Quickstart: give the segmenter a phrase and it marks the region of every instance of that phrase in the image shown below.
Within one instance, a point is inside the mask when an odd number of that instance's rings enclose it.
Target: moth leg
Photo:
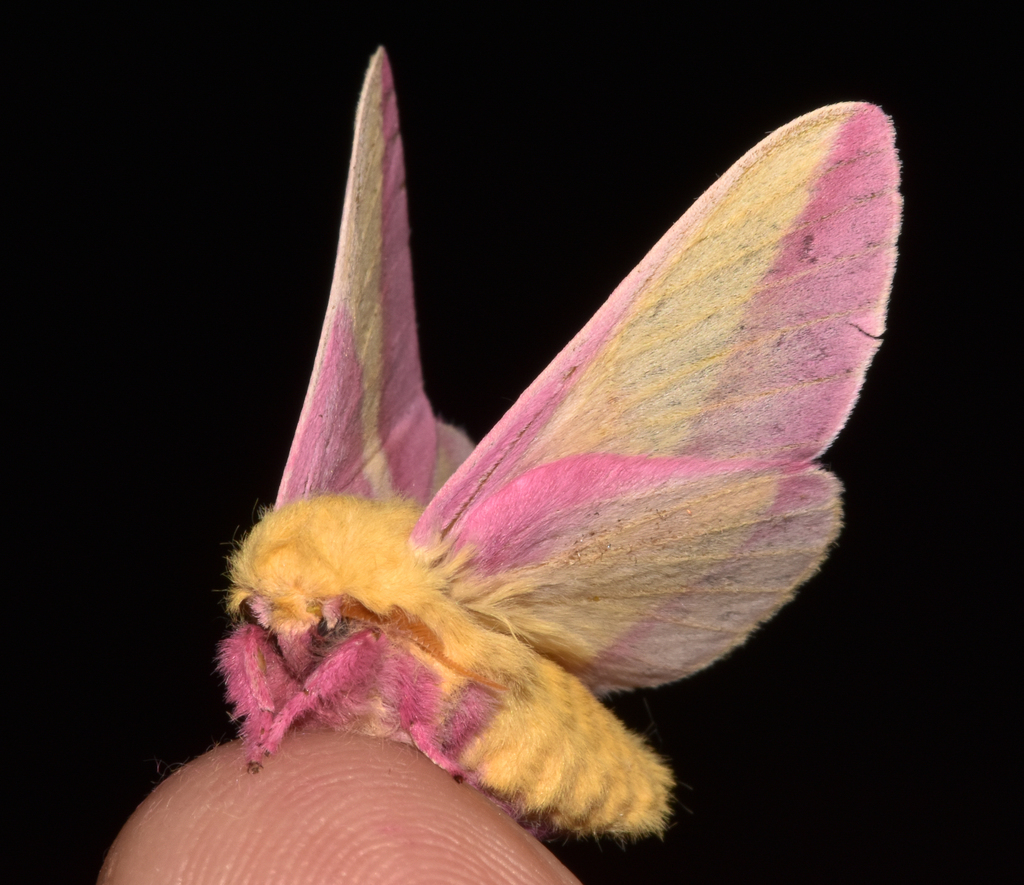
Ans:
[[[275,715],[262,743],[268,754],[277,750],[286,731],[299,719],[310,713],[313,720],[326,725],[340,725],[337,714],[332,715],[332,708],[342,711],[341,718],[353,718],[359,714],[359,702],[379,660],[381,645],[369,630],[348,638],[325,658]]]
[[[383,706],[397,714],[397,725],[420,751],[438,766],[454,776],[465,776],[466,772],[444,748],[442,733],[446,710],[451,713],[451,697],[464,679],[443,679],[427,659],[422,659],[411,650],[398,646],[394,654],[388,655],[380,672],[378,685]]]
[[[274,675],[282,677],[284,673],[283,663],[275,646],[264,630],[254,625],[245,625],[237,629],[220,644],[218,655],[218,667],[225,679],[228,698],[233,708],[233,719],[243,719],[240,729],[250,766],[259,765],[259,760],[270,751],[265,748],[265,738],[272,726],[276,707],[267,667],[277,671]]]

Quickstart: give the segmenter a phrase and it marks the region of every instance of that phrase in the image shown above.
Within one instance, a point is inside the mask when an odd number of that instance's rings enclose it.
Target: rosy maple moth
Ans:
[[[876,106],[849,102],[821,108],[774,132],[744,156],[668,231],[589,322],[478,445],[434,416],[423,390],[414,315],[402,151],[392,77],[383,49],[372,58],[360,99],[333,285],[313,373],[277,500],[231,557],[228,609],[240,622],[220,647],[220,666],[253,769],[298,725],[343,729],[410,742],[444,769],[490,796],[536,832],[642,836],[665,830],[673,781],[669,767],[597,699],[603,692],[675,681],[726,654],[783,605],[820,564],[840,528],[840,483],[816,462],[846,421],[883,330],[901,207],[892,124]]]

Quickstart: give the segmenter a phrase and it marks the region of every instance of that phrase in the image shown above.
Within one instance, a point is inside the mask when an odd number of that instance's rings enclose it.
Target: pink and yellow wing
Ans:
[[[877,107],[851,103],[822,108],[775,132],[735,164],[659,242],[589,323],[517,402],[431,502],[413,533],[417,544],[446,543],[473,551],[473,576],[460,601],[518,634],[599,690],[664,682],[692,672],[727,651],[780,606],[817,567],[840,525],[839,482],[813,462],[846,422],[883,329],[899,224],[898,168],[891,124]]]
[[[311,494],[330,492],[378,498],[400,495],[425,503],[473,447],[462,433],[436,420],[423,390],[413,299],[403,155],[392,76],[386,55],[381,48],[372,59],[360,96],[335,270],[327,313],[309,386],[278,495],[277,507]]]

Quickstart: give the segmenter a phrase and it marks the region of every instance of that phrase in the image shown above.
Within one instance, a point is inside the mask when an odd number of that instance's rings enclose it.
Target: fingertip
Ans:
[[[455,780],[412,747],[385,740],[328,732],[291,735],[258,774],[249,774],[238,742],[220,746],[178,770],[152,793],[129,820],[111,848],[99,880],[106,885],[141,882],[192,885],[230,880],[237,883],[354,881],[364,883],[442,881],[454,883],[572,883],[578,881],[543,846],[482,795]]]

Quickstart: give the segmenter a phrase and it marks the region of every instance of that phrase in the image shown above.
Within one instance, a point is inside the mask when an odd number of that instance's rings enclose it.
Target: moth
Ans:
[[[678,680],[727,654],[777,611],[818,568],[840,528],[840,482],[816,461],[846,422],[883,331],[901,211],[893,130],[888,118],[872,104],[848,103],[821,108],[776,131],[747,153],[676,223],[479,444],[434,416],[423,390],[414,316],[402,150],[392,75],[384,50],[377,50],[366,76],[359,104],[334,280],[313,373],[275,505],[231,556],[228,607],[238,624],[220,646],[219,663],[252,769],[276,751],[289,728],[328,727],[409,742],[454,776],[490,796],[536,833],[635,837],[664,832],[674,779],[668,766],[598,700],[605,693]]]

